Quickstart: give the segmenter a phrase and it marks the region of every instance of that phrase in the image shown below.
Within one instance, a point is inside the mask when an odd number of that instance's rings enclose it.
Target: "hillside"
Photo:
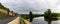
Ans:
[[[12,15],[14,14],[11,12],[10,11],[8,15],[8,10],[11,11],[5,7],[0,3],[0,20],[1,20],[13,17]]]
[[[8,9],[6,8],[5,8],[0,2],[0,9]]]

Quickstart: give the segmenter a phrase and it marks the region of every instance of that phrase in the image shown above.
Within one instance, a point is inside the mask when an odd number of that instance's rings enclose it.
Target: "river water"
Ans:
[[[32,23],[35,24],[46,24],[49,23],[44,20],[44,17],[37,17],[33,19]],[[58,21],[52,21],[52,23],[50,24],[60,24],[60,20],[56,20]]]

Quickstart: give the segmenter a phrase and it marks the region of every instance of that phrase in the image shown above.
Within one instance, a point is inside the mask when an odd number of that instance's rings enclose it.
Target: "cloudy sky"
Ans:
[[[27,12],[31,11],[35,13],[37,12],[38,13],[42,13],[48,9],[51,9],[53,11],[51,12],[56,12],[60,13],[60,0],[0,0],[0,1],[4,6],[8,8],[12,11],[19,13],[29,13]]]

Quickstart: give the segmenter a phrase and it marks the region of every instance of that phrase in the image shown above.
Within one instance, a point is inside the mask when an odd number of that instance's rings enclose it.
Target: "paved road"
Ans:
[[[17,18],[8,23],[9,24],[20,24],[20,17],[18,16]]]
[[[4,20],[0,20],[0,24],[6,24],[10,22],[16,18],[18,17],[14,17]]]
[[[20,20],[19,18],[21,17],[16,16],[5,20],[0,20],[0,24],[15,24],[19,24],[19,19]],[[32,23],[22,18],[26,24],[30,24]],[[17,23],[17,22],[18,22],[18,23]]]

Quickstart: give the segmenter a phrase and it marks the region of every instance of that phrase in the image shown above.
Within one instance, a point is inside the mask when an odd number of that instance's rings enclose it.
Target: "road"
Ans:
[[[18,17],[14,17],[4,20],[0,20],[0,24],[6,24],[10,22],[16,18]]]
[[[20,17],[18,16],[17,16],[4,20],[0,20],[0,24],[20,24]],[[23,20],[26,24],[30,24],[32,23],[24,19]]]

